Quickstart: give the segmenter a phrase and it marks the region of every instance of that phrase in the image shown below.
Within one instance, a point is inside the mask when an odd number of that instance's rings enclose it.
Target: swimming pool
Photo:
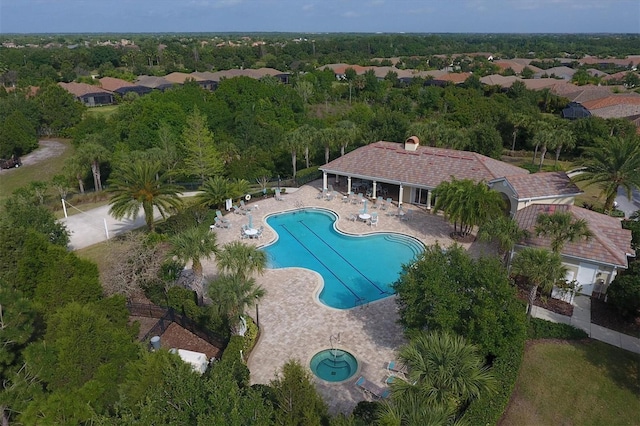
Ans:
[[[424,248],[421,242],[411,237],[393,233],[377,233],[372,235],[358,236],[347,235],[337,231],[334,226],[337,216],[331,211],[320,209],[304,209],[273,215],[267,218],[267,223],[279,234],[276,242],[262,249],[267,252],[268,268],[303,267],[317,272],[324,278],[324,286],[319,295],[319,300],[327,306],[340,309],[347,309],[391,296],[393,292],[391,285],[398,278],[402,265],[411,262]]]

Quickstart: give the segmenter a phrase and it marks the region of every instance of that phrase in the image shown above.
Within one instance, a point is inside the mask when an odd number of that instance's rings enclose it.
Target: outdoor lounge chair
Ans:
[[[388,376],[392,376],[404,378],[408,372],[406,365],[396,362],[398,361],[393,360],[388,362],[386,369],[387,369]]]
[[[365,395],[369,396],[375,399],[384,399],[390,396],[390,388],[383,388],[373,383],[366,379],[361,375],[355,383],[355,385],[365,393]]]
[[[327,192],[327,190],[326,189],[322,189],[322,191],[317,194],[316,199],[322,199],[326,196]]]
[[[222,224],[227,224],[231,222],[228,219],[224,218],[220,210],[217,210],[216,213],[216,218],[219,219]]]

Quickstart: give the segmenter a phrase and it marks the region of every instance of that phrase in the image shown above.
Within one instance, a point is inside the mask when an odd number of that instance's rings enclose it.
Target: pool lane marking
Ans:
[[[332,274],[346,289],[352,293],[356,299],[356,303],[360,302],[366,300],[357,294],[345,283],[323,262],[307,247],[289,230],[287,228],[284,224],[279,225],[286,231],[312,256]]]
[[[321,241],[331,250],[335,253],[342,259],[352,268],[356,271],[363,277],[381,293],[379,294],[389,294],[388,291],[383,290],[379,287],[343,256],[314,231],[301,220],[297,221],[301,224],[317,237]]]

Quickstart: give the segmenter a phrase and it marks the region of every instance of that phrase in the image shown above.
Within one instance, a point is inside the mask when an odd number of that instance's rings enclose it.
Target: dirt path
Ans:
[[[39,140],[39,148],[30,153],[25,156],[21,157],[22,165],[27,166],[33,165],[43,161],[49,158],[61,155],[68,147],[64,144],[55,140]],[[10,169],[2,169],[3,174],[11,172],[17,168]]]

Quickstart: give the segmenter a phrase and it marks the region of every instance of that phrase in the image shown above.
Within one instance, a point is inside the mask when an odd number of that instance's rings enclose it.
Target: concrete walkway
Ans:
[[[595,324],[591,323],[591,306],[590,297],[583,295],[579,295],[574,298],[573,304],[574,308],[572,317],[555,313],[546,309],[536,306],[533,307],[532,316],[537,318],[559,323],[568,324],[585,331],[590,338],[601,341],[632,352],[640,354],[640,338],[633,337],[616,331],[611,330]]]

